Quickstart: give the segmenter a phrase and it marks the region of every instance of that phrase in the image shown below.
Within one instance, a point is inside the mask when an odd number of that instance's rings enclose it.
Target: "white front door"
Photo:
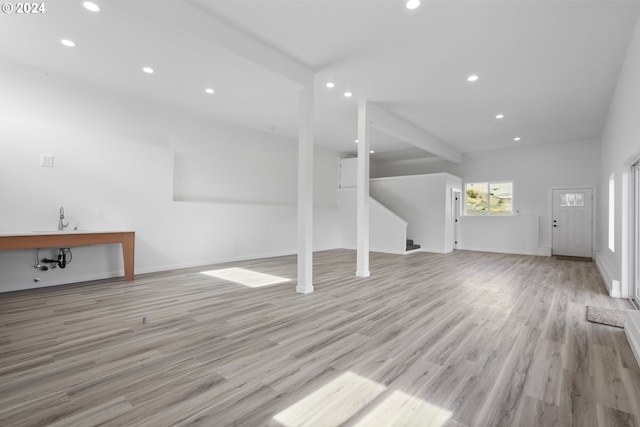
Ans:
[[[593,192],[591,188],[577,188],[573,189],[552,189],[553,204],[552,227],[552,254],[557,255],[584,257],[592,257],[592,239],[593,227],[592,220]]]

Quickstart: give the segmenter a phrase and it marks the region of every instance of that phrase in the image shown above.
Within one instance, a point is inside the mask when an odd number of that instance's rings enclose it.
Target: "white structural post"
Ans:
[[[299,101],[300,111],[298,148],[298,237],[297,282],[296,292],[305,294],[313,292],[313,247],[312,243],[313,231],[313,158],[314,154],[313,127],[313,109],[314,99],[313,95],[314,85],[310,83],[301,89]]]
[[[360,101],[358,107],[358,140],[357,183],[357,265],[356,276],[363,277],[370,277],[369,264],[369,180],[370,160],[369,123],[367,115],[368,109],[368,105],[366,101]]]

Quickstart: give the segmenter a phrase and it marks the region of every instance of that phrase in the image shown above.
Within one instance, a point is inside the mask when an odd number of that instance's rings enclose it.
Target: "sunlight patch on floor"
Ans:
[[[419,426],[440,427],[446,424],[452,416],[452,412],[419,398],[398,390],[392,392],[369,410],[367,406],[386,391],[388,387],[351,372],[346,372],[274,416],[273,419],[285,427],[321,426],[326,427],[337,427],[357,415],[357,418],[366,413],[354,426],[358,427],[375,426]]]
[[[341,425],[386,390],[384,386],[354,373],[346,372],[283,411],[274,416],[274,420],[286,427],[321,426],[327,427]]]
[[[452,412],[398,390],[392,393],[373,409],[354,426],[361,427],[377,425],[390,426],[409,426],[440,427],[446,424],[452,415]]]
[[[245,269],[233,267],[234,268],[227,268],[200,272],[203,274],[249,287],[256,288],[283,283],[292,281],[289,279]]]

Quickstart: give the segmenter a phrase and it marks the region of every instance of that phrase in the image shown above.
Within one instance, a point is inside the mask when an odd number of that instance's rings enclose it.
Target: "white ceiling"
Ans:
[[[102,9],[98,14],[86,11],[79,1],[46,2],[47,12],[38,16],[0,15],[0,59],[27,64],[202,115],[295,139],[297,134],[297,85],[225,49],[212,30],[211,37],[196,37],[190,30],[190,22],[173,19],[178,9],[188,8],[212,20],[221,19],[316,73],[316,143],[344,153],[355,153],[357,102],[363,98],[465,152],[514,146],[596,138],[600,136],[615,85],[640,8],[640,1],[425,1],[414,11],[406,10],[403,0],[204,1],[189,3],[180,0],[132,1],[96,0]],[[430,155],[380,132],[373,132],[372,147],[381,160],[395,160]],[[59,44],[62,37],[74,40],[78,46],[70,49]],[[476,83],[468,83],[465,78],[474,72],[481,76]],[[140,71],[147,64],[157,71],[149,76]],[[215,87],[215,95],[205,95],[204,87]],[[337,84],[333,90],[323,87],[329,79]],[[355,93],[350,100],[341,95],[346,89]],[[496,113],[506,114],[503,120],[495,120]],[[516,135],[523,139],[517,144],[512,140]]]

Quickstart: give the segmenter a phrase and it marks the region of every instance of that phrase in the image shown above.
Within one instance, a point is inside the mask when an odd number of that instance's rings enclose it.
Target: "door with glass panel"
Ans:
[[[461,194],[460,190],[454,189],[452,191],[452,198],[453,232],[453,249],[457,249],[460,236],[459,227],[459,223],[461,212]]]
[[[593,226],[592,222],[593,192],[591,188],[575,188],[571,189],[552,189],[553,202],[552,207],[553,211],[552,220],[552,251],[553,255],[584,257],[592,258]]]

